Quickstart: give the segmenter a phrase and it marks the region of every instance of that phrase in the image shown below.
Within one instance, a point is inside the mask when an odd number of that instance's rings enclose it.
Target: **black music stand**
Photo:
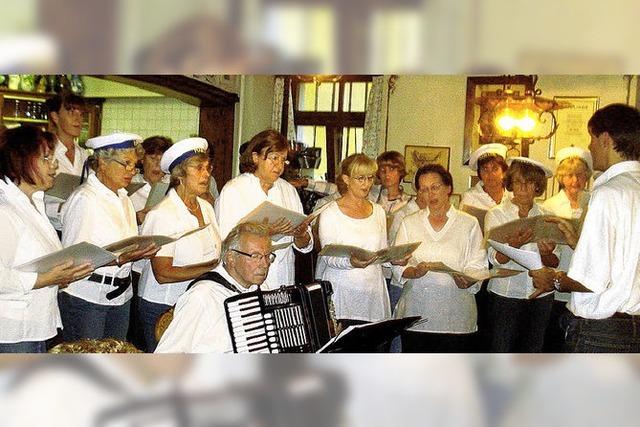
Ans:
[[[389,343],[404,330],[420,320],[421,316],[412,316],[398,319],[388,319],[376,322],[349,327],[339,335],[330,341],[317,352],[319,353],[364,353],[377,352],[385,343]]]

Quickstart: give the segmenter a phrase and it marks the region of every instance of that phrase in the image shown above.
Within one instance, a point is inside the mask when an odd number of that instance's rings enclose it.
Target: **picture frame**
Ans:
[[[562,109],[555,111],[555,116],[558,127],[556,132],[550,140],[548,158],[554,159],[558,151],[569,146],[575,146],[587,149],[590,142],[590,136],[587,127],[588,121],[599,106],[599,97],[595,96],[555,96],[553,100],[560,101],[570,102],[574,107]]]
[[[403,181],[407,183],[413,182],[416,171],[424,164],[429,163],[436,163],[442,165],[445,169],[449,170],[450,151],[450,147],[434,146],[424,146],[406,145],[405,150],[406,174]]]
[[[528,75],[517,75],[513,76],[489,76],[477,77],[473,76],[467,77],[464,134],[462,160],[462,165],[468,165],[471,153],[484,144],[494,142],[488,138],[483,138],[480,134],[478,122],[483,112],[481,105],[476,101],[481,97],[483,93],[489,93],[509,88],[522,94],[526,91],[534,89],[534,76]]]

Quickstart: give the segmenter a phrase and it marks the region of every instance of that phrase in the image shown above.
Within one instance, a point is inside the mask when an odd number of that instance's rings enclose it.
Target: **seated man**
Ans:
[[[229,297],[242,293],[256,290],[265,280],[274,255],[271,251],[271,237],[268,226],[256,223],[241,223],[232,229],[222,244],[221,257],[222,262],[210,272],[195,280],[177,302],[173,319],[160,340],[155,353],[179,353],[232,352],[232,344],[224,308],[224,301]]]

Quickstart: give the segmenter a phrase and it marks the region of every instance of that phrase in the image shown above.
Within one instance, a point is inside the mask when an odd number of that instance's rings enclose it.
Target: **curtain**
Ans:
[[[384,146],[383,111],[385,79],[384,76],[378,76],[373,78],[372,84],[366,109],[364,130],[363,135],[363,153],[374,159],[378,156],[380,147]]]
[[[274,85],[274,100],[272,114],[272,128],[282,133],[288,140],[293,141],[296,139],[293,110],[293,99],[291,89],[291,84],[289,81],[289,91],[287,117],[287,129],[285,133],[281,128],[284,99],[284,95],[285,79],[282,77],[276,77]]]

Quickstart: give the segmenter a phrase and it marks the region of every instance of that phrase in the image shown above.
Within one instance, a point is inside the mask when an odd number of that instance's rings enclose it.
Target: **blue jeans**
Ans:
[[[26,342],[10,343],[0,343],[0,353],[47,353],[46,345],[46,341],[24,341]]]
[[[540,352],[543,348],[545,334],[549,320],[554,299],[553,294],[532,300],[524,299],[508,298],[489,292],[488,302],[489,306],[488,320],[490,324],[491,341],[490,352]]]
[[[570,312],[561,317],[561,325],[566,332],[565,345],[565,351],[580,353],[615,353],[640,352],[640,316],[634,316],[630,318],[611,318],[595,320],[577,317]]]
[[[145,351],[152,354],[157,346],[157,342],[155,336],[155,326],[160,316],[172,307],[168,305],[150,302],[140,297],[135,297],[137,298],[139,318],[142,326],[145,343]]]
[[[58,294],[58,299],[63,326],[62,334],[64,341],[74,341],[82,339],[95,339],[114,338],[122,340],[126,340],[127,332],[129,326],[130,306],[130,300],[119,306],[112,306],[96,304],[87,301],[70,295],[64,292]]]

